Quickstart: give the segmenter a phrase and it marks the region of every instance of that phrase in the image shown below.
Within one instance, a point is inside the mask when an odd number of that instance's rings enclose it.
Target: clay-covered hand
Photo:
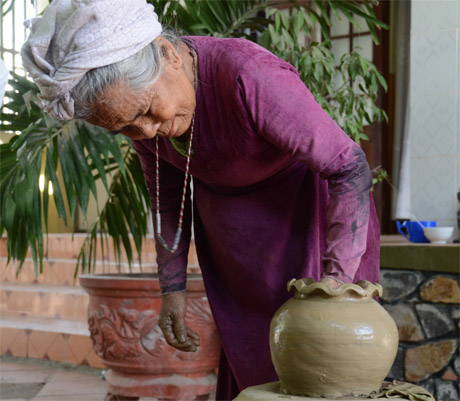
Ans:
[[[200,339],[199,334],[187,327],[186,328],[185,317],[187,306],[187,294],[184,290],[183,292],[176,292],[163,295],[159,319],[158,323],[168,344],[177,349],[187,352],[195,352],[200,344]]]
[[[325,283],[332,289],[338,288],[338,287],[343,284],[339,281],[330,276],[323,276],[320,281]]]

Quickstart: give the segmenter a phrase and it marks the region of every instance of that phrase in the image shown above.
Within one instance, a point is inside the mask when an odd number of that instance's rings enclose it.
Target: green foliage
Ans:
[[[378,166],[372,170],[373,176],[374,176],[373,180],[373,184],[376,184],[380,182],[387,181],[390,186],[393,187],[389,179],[390,178],[387,171],[386,170],[381,168],[381,166]]]
[[[85,218],[91,193],[97,201],[96,180],[101,180],[110,198],[101,211],[97,220],[88,231],[88,238],[79,256],[79,262],[84,270],[91,270],[97,249],[95,245],[97,233],[101,232],[101,246],[103,250],[103,238],[109,235],[113,240],[115,250],[119,261],[121,254],[121,242],[132,261],[132,251],[128,232],[134,239],[136,250],[140,253],[143,239],[147,232],[147,212],[149,208],[149,197],[138,160],[129,142],[120,136],[114,137],[105,130],[80,121],[63,122],[52,119],[40,109],[36,86],[25,78],[13,73],[9,83],[13,89],[6,94],[10,100],[2,109],[0,130],[18,132],[8,143],[0,145],[0,197],[1,203],[0,218],[0,233],[7,232],[8,261],[12,258],[20,261],[19,270],[30,246],[36,270],[41,272],[44,252],[42,220],[47,233],[48,212],[50,197],[47,190],[41,192],[38,185],[40,173],[44,174],[44,189],[52,184],[54,200],[58,214],[67,225],[74,225],[77,205]],[[69,209],[70,221],[66,217],[66,205]],[[111,185],[107,178],[111,175]]]
[[[150,203],[139,161],[129,142],[121,136],[114,137],[104,130],[79,121],[61,122],[52,119],[38,107],[37,87],[26,78],[13,74],[10,84],[13,89],[5,95],[10,99],[2,109],[0,130],[13,132],[9,143],[0,146],[0,234],[7,233],[8,260],[19,260],[19,271],[30,247],[37,274],[43,270],[42,261],[46,253],[46,238],[50,197],[46,189],[51,181],[54,192],[53,197],[59,216],[73,228],[77,206],[86,220],[89,198],[100,198],[95,185],[99,179],[102,183],[109,197],[99,211],[95,222],[88,228],[87,237],[79,255],[78,264],[83,272],[94,270],[98,250],[103,253],[109,236],[113,241],[116,258],[120,262],[123,248],[130,264],[133,259],[132,239],[139,256],[145,236]],[[373,64],[355,52],[343,56],[341,60],[334,60],[329,39],[329,8],[339,18],[346,18],[356,26],[356,16],[363,17],[376,43],[376,29],[386,26],[375,18],[371,2],[360,0],[313,0],[309,6],[301,6],[294,2],[290,16],[275,7],[286,1],[266,0],[209,1],[193,0],[151,0],[162,22],[185,34],[225,37],[241,37],[256,41],[295,66],[306,84],[321,105],[356,142],[368,139],[363,132],[363,126],[387,117],[375,104],[380,86],[386,90],[386,82]],[[312,40],[318,29],[325,41],[319,43]],[[40,174],[44,174],[44,192],[40,191],[38,185]],[[10,5],[7,0],[1,0],[4,12]],[[305,47],[305,38],[311,42]],[[65,211],[69,209],[70,221]]]
[[[163,0],[150,0],[149,3],[153,4],[156,10],[163,10],[161,17],[161,22],[166,25],[184,34],[221,37],[239,37],[251,39],[248,31],[255,32],[261,32],[271,23],[268,19],[263,17],[259,17],[258,13],[265,10],[270,4],[274,5],[283,3],[279,1],[255,0],[222,1],[218,0],[205,1],[195,0],[184,0],[183,5],[180,1],[171,0],[167,1]]]
[[[275,23],[270,25],[262,34],[259,43],[296,67],[302,80],[314,95],[316,100],[341,127],[348,134],[358,143],[362,140],[370,139],[363,132],[364,125],[379,121],[387,117],[385,112],[377,107],[376,103],[380,88],[387,89],[386,82],[373,63],[363,57],[356,51],[344,55],[340,60],[336,60],[331,49],[331,43],[328,37],[320,43],[313,41],[313,33],[318,25],[322,27],[326,21],[327,14],[318,14],[312,10],[299,6],[291,8],[290,16],[275,9],[270,10]],[[354,9],[350,1],[342,4],[342,12],[348,13],[350,8]],[[371,9],[365,4],[370,20],[374,21],[374,15]],[[332,2],[331,7],[334,11],[338,11],[336,2]],[[305,39],[310,41],[309,47],[305,47]],[[350,15],[350,21],[354,21]]]

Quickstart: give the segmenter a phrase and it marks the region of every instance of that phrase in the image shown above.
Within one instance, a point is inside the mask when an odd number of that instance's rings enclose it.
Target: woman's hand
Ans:
[[[321,278],[320,282],[324,282],[325,283],[332,289],[338,288],[338,287],[343,284],[331,277],[326,277],[328,276]]]
[[[185,317],[187,306],[187,294],[184,290],[183,292],[178,292],[166,294],[162,296],[162,301],[159,320],[158,323],[168,344],[175,348],[185,352],[195,352],[200,344],[200,338],[198,334],[186,326]]]

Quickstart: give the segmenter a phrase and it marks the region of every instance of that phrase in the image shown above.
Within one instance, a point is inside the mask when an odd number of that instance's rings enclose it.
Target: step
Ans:
[[[15,262],[11,262],[7,266],[7,259],[4,257],[0,257],[0,281],[4,282],[17,283],[42,284],[68,286],[78,286],[80,282],[74,277],[77,263],[77,259],[52,259],[44,260],[43,265],[43,272],[36,277],[33,259],[27,258],[18,274],[16,271],[19,263]],[[120,267],[114,262],[107,262],[97,261],[94,273],[115,273],[119,272],[126,273],[130,271],[128,263],[122,263]],[[142,272],[152,273],[156,272],[157,267],[156,263],[152,264],[142,264]],[[141,272],[141,267],[137,264],[132,264],[132,273]],[[81,270],[77,273],[81,274]]]
[[[77,259],[87,234],[48,234],[48,253],[47,257],[50,259]],[[155,242],[153,236],[149,235],[145,240],[142,247],[142,253],[141,255],[143,264],[156,264],[156,259]],[[97,242],[98,251],[97,256],[97,260],[115,260],[113,246],[110,238],[104,246],[104,252],[100,253],[100,241]],[[189,254],[189,264],[198,264],[194,243],[192,239]],[[7,242],[5,236],[0,239],[0,257],[7,257]],[[140,262],[135,248],[134,241],[131,240],[133,252],[133,262]],[[121,260],[127,262],[126,254],[122,252]],[[44,245],[46,248],[46,237],[44,237]],[[31,257],[30,251],[27,256]]]
[[[27,258],[17,276],[16,271],[18,264],[17,262],[11,262],[7,266],[7,258],[0,256],[0,282],[30,284],[40,284],[64,286],[79,286],[79,280],[74,278],[77,259],[51,259],[43,261],[43,273],[36,276],[32,259]],[[143,262],[142,266],[135,263],[131,265],[131,271],[127,263],[123,263],[119,266],[114,261],[110,262],[97,261],[94,273],[115,273],[119,272],[124,273],[132,272],[157,273],[157,263],[148,264]],[[189,263],[187,270],[188,273],[200,273],[201,271],[198,264]],[[81,269],[78,273],[80,275]]]
[[[2,313],[0,319],[0,354],[22,357],[38,358],[102,368],[105,367],[94,352],[86,321],[81,321],[21,316],[8,313]]]
[[[0,294],[0,313],[5,313],[16,314],[22,316],[51,318],[69,320],[87,321],[87,310],[89,302],[89,297],[82,287],[57,286],[38,284],[2,283]]]

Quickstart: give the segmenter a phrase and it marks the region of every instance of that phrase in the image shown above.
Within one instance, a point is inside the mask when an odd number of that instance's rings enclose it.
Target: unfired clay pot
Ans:
[[[167,344],[158,325],[158,320],[161,303],[161,293],[158,278],[153,274],[92,274],[80,276],[80,283],[90,295],[90,301],[88,315],[89,327],[95,350],[103,363],[110,369],[105,375],[109,394],[106,400],[133,399],[140,397],[153,397],[162,399],[191,400],[198,396],[210,393],[215,390],[216,382],[215,371],[218,365],[220,350],[220,342],[207,300],[201,275],[188,275],[187,284],[188,301],[186,320],[187,326],[200,334],[200,346],[197,352],[188,353],[177,350]]]
[[[331,289],[327,284],[307,278],[300,280],[293,279],[288,284],[288,291],[295,291],[295,295],[276,312],[271,322],[270,343],[272,360],[280,380],[280,387],[283,392],[295,395],[332,398],[336,397],[368,395],[372,392],[379,390],[393,363],[397,352],[398,342],[398,331],[395,323],[388,313],[372,297],[382,295],[382,286],[362,280],[356,284],[345,284],[336,289]]]

